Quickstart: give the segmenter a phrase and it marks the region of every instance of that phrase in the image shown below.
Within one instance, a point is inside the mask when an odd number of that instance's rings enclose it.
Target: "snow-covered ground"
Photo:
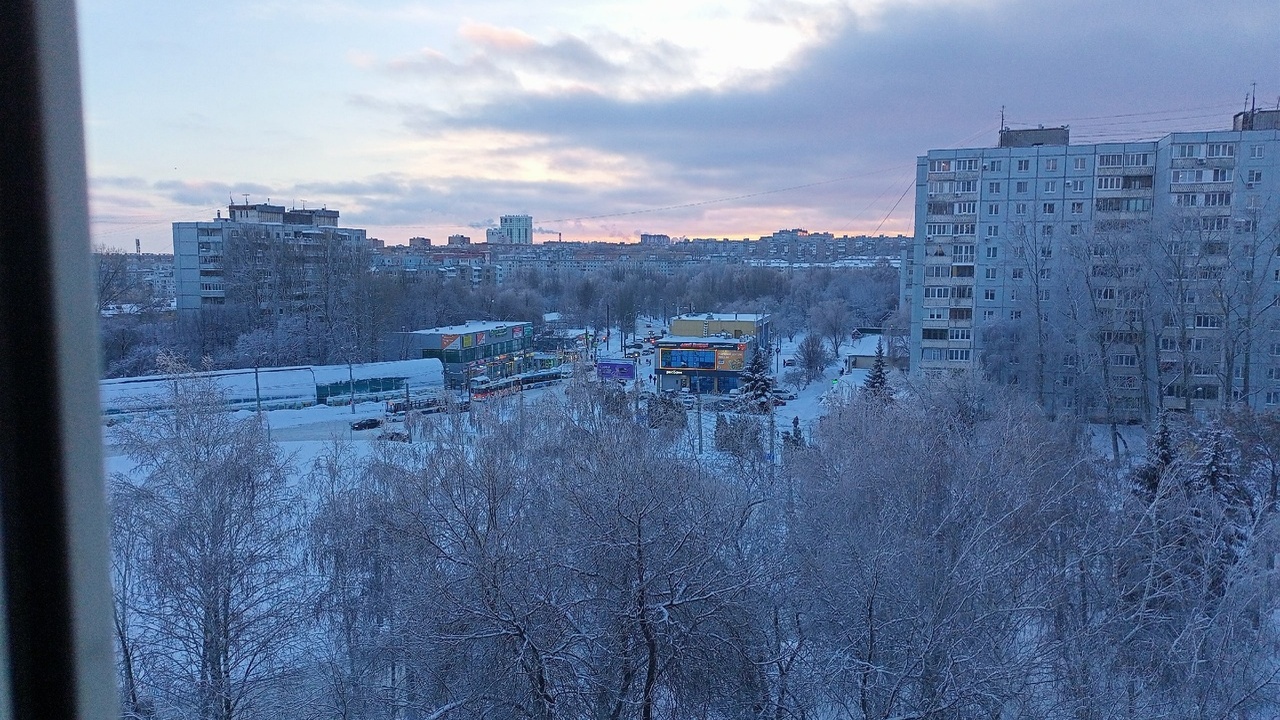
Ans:
[[[264,412],[271,436],[300,471],[307,469],[326,445],[334,440],[349,441],[359,450],[367,452],[384,432],[403,430],[403,424],[387,417],[382,401],[335,406],[318,405],[300,409],[269,410]],[[833,397],[850,397],[864,381],[867,371],[857,370],[842,376],[834,364],[818,379],[799,389],[795,399],[775,408],[775,427],[777,432],[791,429],[793,418],[798,418],[807,436]],[[131,471],[133,465],[118,446],[113,444],[110,428],[104,430],[105,470],[109,473]],[[563,398],[567,382],[525,391],[523,397],[528,406],[547,396]],[[637,364],[638,382],[650,391],[654,386],[654,355],[642,355]],[[717,412],[711,409],[713,398],[708,397],[706,408],[702,413],[704,448],[710,450]],[[793,341],[782,338],[781,355],[775,361],[774,370],[785,370],[784,361],[793,358],[801,335]],[[384,419],[384,427],[366,430],[352,430],[352,423],[365,418]],[[623,351],[615,348],[600,352],[600,358],[621,358]],[[696,434],[696,409],[689,414],[691,432]],[[237,410],[237,416],[250,417],[251,411]]]

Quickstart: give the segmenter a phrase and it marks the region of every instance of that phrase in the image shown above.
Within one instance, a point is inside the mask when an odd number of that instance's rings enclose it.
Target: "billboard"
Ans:
[[[597,362],[596,368],[598,376],[600,380],[629,380],[634,381],[636,378],[636,367],[635,363],[629,360],[624,361],[618,360],[602,360]]]

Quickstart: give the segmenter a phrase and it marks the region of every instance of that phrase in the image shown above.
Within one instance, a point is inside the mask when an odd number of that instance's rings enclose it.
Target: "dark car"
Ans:
[[[382,425],[382,420],[375,418],[365,418],[351,423],[352,430],[366,430],[378,428]]]

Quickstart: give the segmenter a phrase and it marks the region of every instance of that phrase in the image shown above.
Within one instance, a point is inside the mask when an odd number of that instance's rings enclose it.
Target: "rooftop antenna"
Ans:
[[[247,193],[242,193],[242,197],[244,198],[244,203],[247,208],[248,205],[248,200],[249,194]]]
[[[1252,89],[1251,94],[1251,113],[1256,112],[1256,81],[1251,84]]]
[[[1001,131],[1007,130],[1005,122],[1005,106],[1002,104],[1000,114],[1000,127]]]

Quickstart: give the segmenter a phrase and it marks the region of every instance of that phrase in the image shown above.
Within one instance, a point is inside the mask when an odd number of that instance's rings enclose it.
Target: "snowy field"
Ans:
[[[350,442],[359,452],[369,452],[380,437],[387,433],[404,431],[403,422],[387,416],[382,401],[335,406],[318,405],[300,409],[278,409],[264,412],[272,440],[276,442],[297,470],[305,471],[326,446],[336,440]],[[800,389],[795,399],[775,408],[774,425],[777,433],[790,430],[794,418],[798,418],[804,434],[808,436],[832,399],[851,397],[865,380],[867,370],[855,370],[847,375],[839,375],[838,366],[833,364],[821,378]],[[129,473],[134,465],[113,441],[110,427],[104,429],[105,472]],[[547,399],[563,400],[568,380],[548,386],[527,390],[522,395],[526,408],[535,408]],[[707,396],[707,408],[701,414],[704,452],[711,452],[717,412],[710,409],[718,398]],[[645,389],[654,387],[653,355],[641,356],[638,365],[638,381]],[[781,356],[775,360],[774,370],[786,370],[784,362],[794,357],[801,335],[792,342],[782,339]],[[383,420],[383,427],[365,430],[352,430],[351,423],[368,418]],[[696,407],[688,412],[690,440],[696,438],[698,411]],[[621,358],[621,351],[601,351],[599,358]],[[236,410],[237,416],[251,417],[251,410]]]

